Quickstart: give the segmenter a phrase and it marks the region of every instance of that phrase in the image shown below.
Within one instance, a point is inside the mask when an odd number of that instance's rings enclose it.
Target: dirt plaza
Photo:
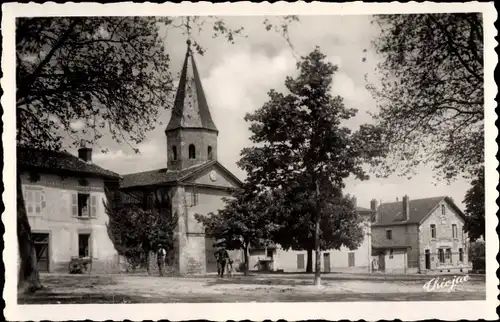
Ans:
[[[438,289],[431,291],[426,291],[423,286],[432,279],[437,277],[441,280],[452,280],[456,275],[398,275],[330,273],[322,275],[322,286],[318,288],[312,285],[312,274],[256,274],[249,276],[237,274],[231,278],[220,279],[215,275],[208,275],[192,277],[163,277],[143,275],[95,275],[43,274],[41,278],[45,288],[33,295],[19,295],[18,304],[59,304],[144,303],[184,303],[233,302],[309,302],[380,301],[428,301],[485,300],[485,275],[470,275],[466,282],[455,285],[451,293],[446,289]]]

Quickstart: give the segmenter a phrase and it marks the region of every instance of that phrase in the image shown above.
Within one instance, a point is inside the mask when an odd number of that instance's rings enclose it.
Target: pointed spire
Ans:
[[[191,42],[188,38],[187,43],[187,50],[180,78],[171,118],[166,129],[168,131],[180,128],[194,128],[205,129],[217,132],[218,131],[212,119],[200,78],[195,62],[191,48]]]

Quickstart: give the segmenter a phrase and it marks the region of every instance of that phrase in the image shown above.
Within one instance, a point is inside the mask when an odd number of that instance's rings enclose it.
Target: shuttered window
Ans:
[[[26,187],[24,190],[24,195],[26,211],[28,216],[38,215],[42,215],[43,211],[46,206],[45,197],[45,193],[42,188],[34,187]]]

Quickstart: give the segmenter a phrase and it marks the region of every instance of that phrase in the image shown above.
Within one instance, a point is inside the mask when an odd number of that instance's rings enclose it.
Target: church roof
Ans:
[[[241,184],[240,180],[218,162],[214,160],[215,161],[209,161],[180,170],[169,170],[165,168],[142,172],[124,175],[120,186],[122,189],[138,187],[150,186],[177,183],[188,179],[197,173],[215,165],[226,173],[239,184]]]
[[[188,47],[180,77],[179,83],[173,108],[171,117],[166,129],[166,131],[174,130],[180,128],[194,128],[205,129],[213,131],[218,131],[212,119],[201,81],[192,52],[188,43]]]

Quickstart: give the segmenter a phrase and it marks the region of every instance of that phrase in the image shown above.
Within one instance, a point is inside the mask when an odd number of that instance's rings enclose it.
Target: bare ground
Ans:
[[[49,274],[41,276],[45,289],[30,295],[20,295],[18,299],[19,304],[34,304],[135,303],[165,303],[188,302],[194,303],[223,302],[256,302],[363,301],[432,301],[465,300],[485,300],[485,276],[471,276],[470,280],[458,286],[451,292],[444,290],[428,292],[423,289],[423,285],[435,276],[418,275],[337,274],[332,273],[322,275],[322,286],[318,288],[312,285],[312,274],[255,274],[250,276],[236,275],[234,277],[221,279],[214,275],[191,277],[162,277],[142,275],[61,275]],[[452,279],[454,275],[440,275],[441,278]]]

